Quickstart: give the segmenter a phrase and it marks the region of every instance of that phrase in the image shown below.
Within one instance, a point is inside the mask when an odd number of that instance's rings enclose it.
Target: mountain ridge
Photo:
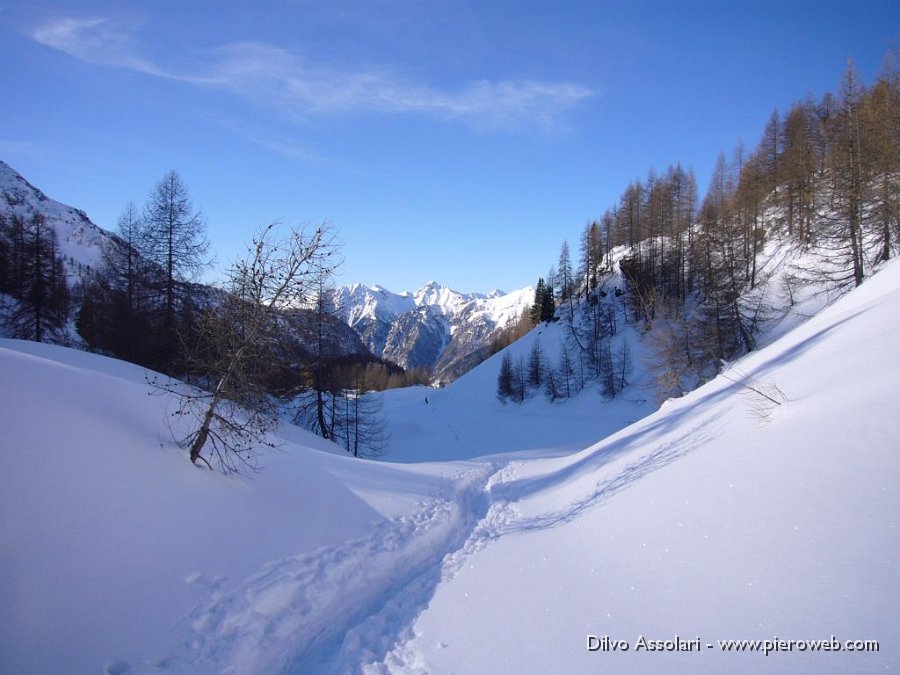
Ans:
[[[331,303],[337,316],[354,329],[374,355],[392,361],[405,368],[423,368],[430,371],[437,382],[453,380],[488,355],[490,343],[498,334],[515,322],[532,303],[534,291],[529,287],[506,293],[495,290],[485,293],[461,293],[431,279],[416,291],[395,293],[379,285],[369,286],[358,283],[333,290]]]
[[[95,267],[100,262],[102,241],[115,235],[95,224],[83,210],[62,203],[51,198],[39,188],[31,183],[6,162],[0,160],[0,208],[24,219],[29,219],[39,212],[54,226],[62,256],[68,262],[75,262],[76,266]]]

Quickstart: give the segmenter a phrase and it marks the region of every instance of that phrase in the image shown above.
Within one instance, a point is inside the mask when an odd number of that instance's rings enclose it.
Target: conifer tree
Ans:
[[[507,401],[514,398],[515,384],[514,380],[515,378],[510,352],[506,350],[502,357],[500,370],[498,375],[497,392],[497,396],[500,401],[505,403]]]
[[[171,171],[164,176],[151,193],[144,210],[141,254],[161,270],[162,278],[160,291],[163,302],[163,333],[165,342],[170,353],[176,350],[176,335],[179,311],[185,307],[186,288],[183,282],[192,280],[209,264],[206,256],[209,246],[205,231],[205,221],[201,213],[193,207],[187,188],[177,172]]]
[[[545,291],[545,283],[543,278],[539,278],[535,287],[534,300],[530,312],[530,317],[532,325],[536,325],[542,321],[542,313]]]
[[[542,387],[545,377],[545,360],[541,346],[540,341],[536,338],[533,343],[529,355],[526,377],[529,390],[538,390]]]
[[[573,288],[573,274],[568,242],[564,240],[561,247],[558,263],[557,275],[560,301],[564,302],[570,298]]]
[[[68,318],[69,298],[65,267],[59,253],[55,228],[47,224],[43,215],[36,213],[26,221],[13,214],[13,244],[11,258],[13,296],[19,301],[11,316],[12,332],[14,336],[39,342],[62,339],[62,331]]]
[[[597,286],[597,269],[603,259],[603,242],[600,223],[595,220],[588,224],[583,232],[581,242],[581,254],[579,268],[580,283],[585,290],[586,295],[593,291]]]

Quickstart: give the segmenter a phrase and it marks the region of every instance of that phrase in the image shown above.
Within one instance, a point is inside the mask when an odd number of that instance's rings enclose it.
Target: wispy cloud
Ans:
[[[68,17],[49,22],[34,30],[31,36],[39,43],[58,50],[87,63],[125,68],[160,77],[171,77],[171,75],[151,62],[136,55],[137,46],[127,32],[116,29],[108,19],[99,17],[87,18],[76,18]]]
[[[335,166],[341,163],[336,160],[316,152],[294,137],[290,135],[266,125],[250,124],[220,115],[217,122],[228,129],[231,133],[252,143],[282,155],[320,166]]]
[[[388,114],[411,114],[464,123],[485,130],[551,127],[559,123],[566,113],[592,94],[591,90],[578,83],[527,80],[472,81],[456,89],[447,89],[416,81],[386,67],[349,67],[310,62],[285,49],[255,42],[234,43],[214,50],[204,64],[195,64],[180,71],[163,67],[141,55],[141,46],[133,31],[106,18],[60,18],[42,25],[31,34],[36,41],[90,64],[123,68],[146,74],[224,90],[262,107],[273,107],[288,117],[300,119],[328,113],[374,112]]]
[[[240,43],[221,48],[214,78],[218,85],[247,97],[274,102],[292,115],[360,111],[421,114],[448,120],[460,120],[486,129],[552,125],[563,113],[591,95],[589,88],[573,83],[552,83],[529,80],[509,81],[475,81],[456,91],[446,90],[413,81],[387,68],[368,67],[352,70],[307,63],[285,50],[256,43]]]

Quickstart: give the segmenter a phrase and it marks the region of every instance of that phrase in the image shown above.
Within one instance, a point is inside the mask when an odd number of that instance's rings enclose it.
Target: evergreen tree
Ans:
[[[536,325],[542,321],[542,313],[545,291],[545,283],[543,278],[539,278],[536,285],[535,290],[533,303],[530,312],[530,317],[532,325]]]
[[[552,320],[555,314],[556,308],[552,286],[549,284],[545,284],[540,299],[540,313],[539,317],[541,322],[548,322]]]
[[[545,282],[544,278],[539,278],[535,289],[534,300],[529,313],[532,324],[536,325],[541,322],[548,322],[552,320],[554,316],[556,307],[551,284]]]

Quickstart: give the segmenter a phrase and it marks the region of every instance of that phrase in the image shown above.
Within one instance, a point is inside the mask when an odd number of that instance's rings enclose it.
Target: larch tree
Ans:
[[[144,229],[141,251],[148,260],[158,266],[162,273],[161,294],[164,306],[163,323],[164,336],[169,348],[174,348],[178,314],[183,298],[183,282],[194,279],[209,263],[206,257],[209,247],[205,232],[205,220],[200,212],[194,209],[186,186],[177,172],[171,171],[164,176],[151,193],[144,210]]]
[[[123,291],[129,312],[133,313],[137,308],[141,286],[147,282],[147,264],[140,252],[144,231],[143,218],[133,202],[129,202],[120,216],[117,225],[116,236],[105,239],[101,253],[101,257],[105,273],[112,286]]]
[[[504,403],[515,397],[515,388],[516,386],[514,368],[510,353],[507,349],[503,355],[497,381],[497,396],[500,401]]]
[[[841,214],[846,222],[845,241],[849,251],[853,282],[855,286],[861,285],[865,274],[863,234],[862,230],[863,190],[862,155],[860,140],[860,114],[859,107],[862,90],[852,62],[848,62],[841,88],[841,113],[839,119],[840,130],[837,150],[835,171],[837,184],[841,193]]]
[[[579,268],[579,276],[586,295],[590,294],[598,285],[597,270],[603,258],[603,243],[600,223],[596,219],[587,225],[582,233]]]
[[[896,74],[892,77],[888,74],[880,79],[862,102],[860,113],[861,139],[863,168],[867,184],[866,197],[869,207],[867,216],[874,239],[878,244],[877,260],[887,261],[891,257],[900,235],[900,147],[900,91]]]
[[[19,301],[11,316],[12,331],[14,336],[39,342],[60,339],[68,316],[69,298],[65,267],[59,253],[55,228],[47,224],[43,215],[37,213],[27,220],[15,215],[11,217],[12,223],[13,243],[10,260],[14,276],[12,282],[13,296]]]
[[[141,252],[144,231],[142,215],[133,202],[129,202],[120,216],[115,234],[104,240],[101,250],[101,266],[85,285],[84,297],[77,321],[78,331],[91,347],[101,349],[132,362],[148,364],[154,332],[149,321],[150,309],[147,304],[154,275],[148,260]]]
[[[570,299],[573,291],[574,280],[571,256],[567,240],[564,240],[561,247],[558,263],[557,277],[560,301],[564,302]]]
[[[529,390],[539,390],[544,383],[545,375],[545,358],[540,343],[539,339],[535,338],[529,353],[526,376]]]
[[[190,369],[205,389],[189,389],[173,384],[162,385],[163,389],[177,397],[179,405],[176,415],[190,420],[190,429],[176,440],[187,449],[192,463],[216,464],[226,474],[256,467],[254,447],[268,443],[267,434],[277,423],[268,384],[282,367],[289,365],[293,354],[281,325],[284,312],[309,303],[314,298],[318,278],[333,272],[337,264],[335,243],[328,227],[323,225],[308,233],[304,228],[293,229],[285,236],[277,237],[274,224],[263,229],[250,245],[247,257],[231,266],[225,290],[197,320],[197,338],[187,356]]]

